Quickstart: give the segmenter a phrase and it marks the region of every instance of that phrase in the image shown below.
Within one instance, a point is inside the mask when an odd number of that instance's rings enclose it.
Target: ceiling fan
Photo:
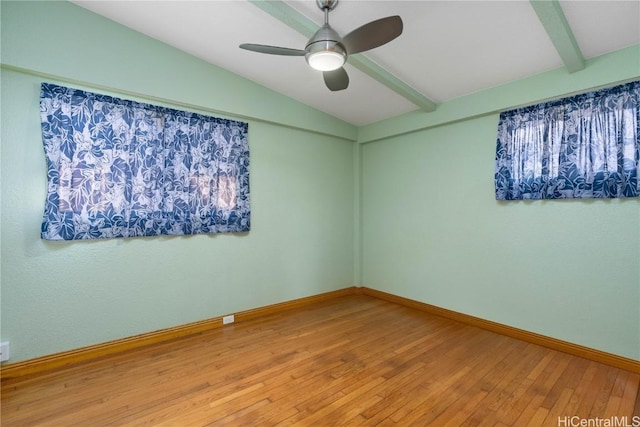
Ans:
[[[328,23],[328,14],[338,5],[338,0],[316,0],[316,4],[324,13],[324,25],[320,27],[307,43],[304,50],[257,44],[242,44],[238,47],[247,50],[262,53],[287,56],[304,56],[308,64],[313,68],[322,72],[326,86],[332,91],[338,91],[346,89],[349,83],[349,77],[343,66],[349,55],[366,51],[384,45],[399,36],[403,30],[403,22],[399,16],[391,16],[370,22],[354,30],[342,38]]]

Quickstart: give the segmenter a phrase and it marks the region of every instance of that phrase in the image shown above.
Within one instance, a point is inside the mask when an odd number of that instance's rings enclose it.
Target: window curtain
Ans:
[[[41,230],[42,238],[48,240],[71,240],[166,235],[186,235],[202,233],[241,232],[250,230],[248,124],[131,101],[51,84],[43,83],[41,87],[40,107],[43,141],[47,167],[48,188]]]
[[[638,180],[640,149],[640,81],[549,102],[504,112],[500,116],[496,153],[495,192],[497,200],[584,198],[613,198],[636,197],[640,196],[640,185]]]

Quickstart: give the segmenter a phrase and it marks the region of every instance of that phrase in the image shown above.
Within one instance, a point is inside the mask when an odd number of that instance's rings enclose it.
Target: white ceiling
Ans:
[[[331,26],[342,35],[370,21],[392,15],[400,15],[404,23],[403,34],[388,44],[362,54],[437,104],[478,91],[564,66],[563,61],[529,1],[457,1],[341,0],[329,17]],[[310,69],[303,58],[260,54],[239,49],[240,43],[254,43],[304,49],[307,38],[247,0],[171,1],[109,1],[79,0],[74,3],[225,69],[358,126],[368,124],[420,108],[348,63],[345,67],[350,77],[349,89],[331,93],[325,86],[320,72]],[[587,59],[640,43],[640,1],[606,1],[561,0],[560,4],[583,57]],[[313,0],[285,2],[320,26],[324,16]]]

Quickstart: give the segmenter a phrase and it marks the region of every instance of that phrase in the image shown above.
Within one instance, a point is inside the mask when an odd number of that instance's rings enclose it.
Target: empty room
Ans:
[[[112,426],[117,425],[214,426],[640,426],[640,1],[370,1],[348,0],[262,1],[0,1],[0,40],[0,360],[2,426]]]

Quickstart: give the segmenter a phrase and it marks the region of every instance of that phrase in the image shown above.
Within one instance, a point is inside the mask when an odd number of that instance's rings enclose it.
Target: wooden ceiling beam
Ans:
[[[558,0],[530,0],[531,5],[538,16],[548,35],[569,72],[574,72],[579,71],[585,68],[585,62],[584,58]]]

